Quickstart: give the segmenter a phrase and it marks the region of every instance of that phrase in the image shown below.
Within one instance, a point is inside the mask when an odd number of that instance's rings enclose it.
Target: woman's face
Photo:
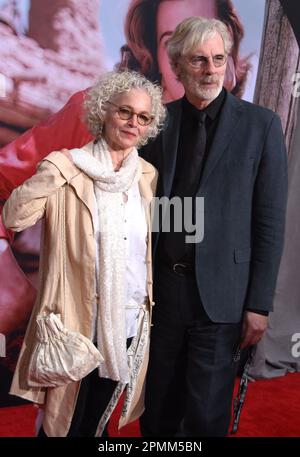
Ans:
[[[108,103],[104,118],[104,124],[103,135],[110,149],[117,151],[121,150],[125,153],[129,153],[131,149],[137,145],[142,137],[144,137],[149,126],[142,126],[138,121],[138,115],[150,116],[151,112],[151,100],[149,95],[142,89],[134,89],[117,95],[111,99],[111,103]],[[118,110],[120,107],[128,110],[134,113],[130,119],[126,120],[121,119]]]
[[[177,99],[183,96],[184,92],[182,84],[176,80],[176,77],[171,68],[166,50],[166,42],[179,23],[185,19],[192,16],[201,16],[209,18],[213,18],[217,17],[217,9],[215,0],[163,0],[159,5],[157,13],[157,25],[158,64],[162,79],[161,83],[164,91],[163,100],[167,102]]]

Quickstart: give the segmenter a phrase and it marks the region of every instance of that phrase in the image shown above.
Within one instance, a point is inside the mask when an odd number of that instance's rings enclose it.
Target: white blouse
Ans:
[[[126,302],[125,306],[126,328],[126,334],[127,338],[134,337],[137,332],[137,320],[139,313],[140,305],[144,304],[147,297],[147,266],[146,262],[147,240],[147,227],[145,211],[139,189],[138,183],[135,183],[124,196],[123,210],[124,230],[124,238],[126,258]],[[97,211],[94,212],[93,219],[95,229],[96,255],[96,267],[95,271],[96,277],[99,277],[99,248],[100,237],[99,236],[99,221]],[[93,331],[92,340],[96,342],[97,303],[95,301],[94,308]],[[97,207],[95,199],[95,208]],[[97,281],[95,281],[96,286],[97,288]]]

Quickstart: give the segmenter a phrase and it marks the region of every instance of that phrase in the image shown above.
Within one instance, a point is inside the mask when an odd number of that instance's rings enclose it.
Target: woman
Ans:
[[[89,92],[86,103],[88,127],[96,139],[77,150],[50,153],[40,164],[35,175],[14,191],[4,207],[3,217],[6,227],[18,232],[45,217],[40,272],[40,287],[37,301],[33,310],[18,362],[10,393],[44,405],[43,433],[50,436],[99,436],[126,386],[126,394],[120,426],[137,418],[143,411],[142,393],[148,358],[149,334],[152,300],[150,202],[154,193],[157,175],[154,167],[138,157],[136,148],[156,136],[163,124],[165,113],[161,100],[161,89],[135,72],[117,72],[104,75]],[[95,342],[104,359],[98,368],[80,382],[71,382],[61,387],[49,388],[31,388],[28,383],[28,364],[36,339],[36,315],[52,313],[61,315],[63,324],[68,330],[77,331]]]
[[[231,0],[132,0],[126,16],[125,29],[126,43],[121,50],[121,62],[118,68],[128,68],[141,72],[152,81],[159,81],[164,89],[164,102],[170,102],[183,96],[183,87],[171,69],[166,50],[166,42],[175,28],[182,20],[192,16],[201,16],[209,18],[217,18],[226,24],[232,36],[233,45],[230,57],[228,61],[225,82],[225,87],[235,95],[242,97],[250,64],[249,58],[240,58],[240,43],[244,35],[244,29]]]

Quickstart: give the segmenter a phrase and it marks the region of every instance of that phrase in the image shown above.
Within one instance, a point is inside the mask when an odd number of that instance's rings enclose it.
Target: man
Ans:
[[[199,244],[186,243],[185,232],[177,233],[175,226],[169,233],[159,232],[153,240],[155,262],[154,297],[157,304],[154,308],[149,367],[146,388],[145,412],[141,420],[142,433],[147,436],[225,436],[228,431],[234,382],[240,349],[258,343],[266,329],[268,313],[271,309],[283,242],[287,184],[286,154],[280,120],[273,112],[238,99],[223,88],[227,57],[233,43],[225,25],[217,20],[194,17],[185,20],[178,25],[166,45],[173,70],[185,88],[185,97],[168,105],[168,124],[162,135],[142,151],[142,155],[156,166],[160,175],[157,196],[176,197],[204,198],[204,240]],[[190,218],[197,220],[201,215],[195,203]]]

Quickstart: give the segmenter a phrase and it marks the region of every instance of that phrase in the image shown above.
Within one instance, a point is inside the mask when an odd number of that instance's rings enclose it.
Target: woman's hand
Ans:
[[[63,155],[65,155],[73,164],[73,159],[71,154],[70,153],[68,149],[65,148],[60,151]]]

